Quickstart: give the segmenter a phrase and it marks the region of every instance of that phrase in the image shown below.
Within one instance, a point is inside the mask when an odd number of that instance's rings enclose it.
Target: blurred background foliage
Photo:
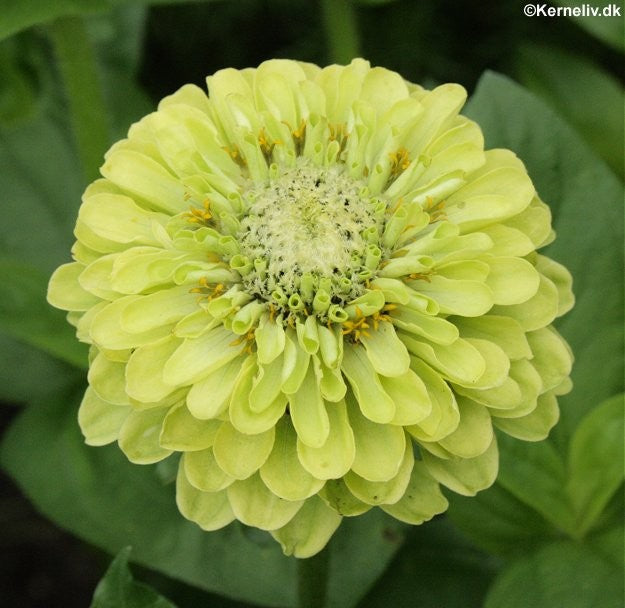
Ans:
[[[622,18],[524,17],[522,1],[482,4],[464,0],[217,0],[201,2],[98,0],[0,0],[0,170],[2,221],[0,225],[0,389],[3,479],[0,488],[0,544],[5,558],[0,566],[0,596],[8,607],[129,607],[295,605],[295,566],[261,535],[232,525],[224,533],[206,534],[176,514],[168,467],[138,467],[126,463],[115,448],[84,448],[74,418],[85,380],[86,352],[60,314],[45,303],[46,282],[53,268],[67,260],[82,189],[95,176],[106,148],[125,134],[130,123],[154,109],[158,100],[188,81],[203,86],[205,76],[223,67],[247,68],[275,56],[319,63],[346,62],[357,54],[428,87],[447,81],[462,83],[472,95],[465,112],[483,126],[488,147],[510,147],[524,160],[541,196],[551,205],[558,237],[548,254],[571,268],[578,306],[558,325],[576,352],[573,393],[561,400],[562,420],[547,441],[529,446],[501,436],[501,473],[495,486],[473,498],[452,497],[449,514],[412,530],[376,513],[346,522],[332,544],[329,605],[339,607],[523,608],[618,608],[622,606],[623,532],[623,126],[624,42]],[[554,5],[573,6],[582,2],[559,0]]]

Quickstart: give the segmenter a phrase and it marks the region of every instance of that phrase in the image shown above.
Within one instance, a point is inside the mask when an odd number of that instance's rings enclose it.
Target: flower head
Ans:
[[[207,79],[209,94],[190,84],[164,100],[107,153],[101,178],[86,188],[75,231],[74,262],[61,266],[50,279],[49,302],[68,312],[79,339],[92,345],[88,387],[79,411],[79,422],[89,445],[117,442],[132,463],[153,463],[180,452],[176,500],[183,515],[210,531],[236,520],[271,532],[287,553],[306,558],[324,546],[344,516],[355,516],[377,506],[402,521],[418,524],[447,509],[440,485],[467,496],[491,485],[497,473],[498,457],[493,427],[524,440],[542,440],[558,419],[556,396],[570,389],[571,352],[550,323],[573,305],[569,274],[561,265],[535,252],[553,239],[548,206],[540,201],[522,163],[509,150],[484,150],[480,127],[459,114],[466,92],[453,83],[427,91],[363,60],[328,68],[277,59],[246,70],[223,69]]]

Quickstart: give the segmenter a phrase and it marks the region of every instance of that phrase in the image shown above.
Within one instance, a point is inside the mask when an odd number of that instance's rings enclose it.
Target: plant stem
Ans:
[[[323,608],[326,604],[328,576],[329,552],[326,548],[315,556],[305,559],[298,559],[297,563],[299,608]]]
[[[98,69],[93,48],[82,17],[77,16],[68,16],[56,20],[49,28],[53,45],[66,94],[72,128],[84,176],[89,181],[95,180],[104,153],[109,145],[108,117],[98,77]]]
[[[327,39],[329,58],[331,62],[342,64],[348,63],[355,57],[360,56],[360,40],[356,12],[353,0],[321,0],[322,17]]]

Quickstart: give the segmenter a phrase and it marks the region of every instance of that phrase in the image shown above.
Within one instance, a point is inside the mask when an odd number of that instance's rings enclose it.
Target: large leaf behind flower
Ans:
[[[543,252],[567,267],[572,272],[576,306],[556,324],[571,346],[575,355],[573,374],[574,389],[572,393],[560,399],[561,419],[555,433],[561,448],[583,415],[592,407],[622,390],[623,345],[623,215],[623,185],[576,133],[545,104],[508,78],[492,73],[485,73],[464,113],[480,124],[484,132],[487,148],[504,147],[512,149],[523,160],[540,196],[551,207],[557,239]],[[601,107],[592,107],[586,111],[601,112]]]
[[[207,533],[181,516],[175,505],[174,484],[158,476],[155,467],[131,465],[116,446],[94,448],[85,446],[76,422],[77,395],[59,396],[29,407],[6,434],[1,453],[2,465],[15,479],[36,506],[59,525],[113,554],[129,544],[133,546],[133,558],[142,564],[199,587],[232,597],[269,606],[294,606],[296,602],[296,559],[283,556],[279,547],[268,534],[251,531],[236,523],[221,531]],[[333,539],[334,550],[331,555],[330,607],[343,608],[353,605],[377,578],[400,545],[402,525],[376,509],[367,515],[345,521]]]
[[[547,254],[567,266],[574,276],[575,308],[557,323],[574,350],[576,361],[573,373],[574,388],[571,394],[560,399],[562,419],[548,440],[533,445],[502,436],[500,442],[500,472],[497,484],[474,499],[452,497],[450,514],[457,525],[481,546],[511,559],[490,590],[486,603],[487,608],[565,605],[572,608],[594,605],[619,606],[622,599],[622,549],[606,553],[606,543],[622,547],[622,502],[616,493],[623,480],[622,397],[609,398],[622,390],[623,349],[623,298],[622,257],[623,225],[622,184],[571,128],[543,103],[506,77],[488,73],[482,78],[466,112],[483,126],[488,147],[510,147],[523,159],[541,197],[552,207],[557,238]],[[563,534],[576,540],[563,542]],[[601,112],[600,106],[586,110]]]

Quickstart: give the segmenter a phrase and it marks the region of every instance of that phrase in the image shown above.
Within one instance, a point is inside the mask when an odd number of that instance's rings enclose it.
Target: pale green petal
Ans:
[[[240,433],[231,423],[225,422],[220,424],[214,439],[213,454],[219,466],[227,475],[240,480],[248,478],[253,474],[265,463],[271,452],[274,444],[275,431],[273,427],[262,433],[251,435]]]
[[[487,389],[475,389],[463,387],[460,385],[454,385],[454,389],[457,394],[463,395],[485,406],[499,410],[504,409],[513,409],[519,406],[523,401],[523,395],[519,384],[513,379],[508,377],[502,384],[496,387]]]
[[[410,368],[404,375],[394,378],[384,377],[380,378],[383,389],[395,403],[395,415],[390,424],[404,426],[416,424],[422,421],[432,413],[432,403],[423,380]]]
[[[575,302],[575,297],[572,291],[572,277],[569,271],[563,266],[557,262],[542,255],[537,255],[535,259],[536,269],[556,286],[558,293],[558,308],[557,317],[562,316],[572,308]]]
[[[153,222],[164,225],[169,218],[165,214],[147,211],[139,206],[128,196],[106,192],[101,192],[84,197],[79,212],[79,219],[97,235],[103,238],[114,242],[126,244],[159,245],[159,241],[154,237]]]
[[[91,337],[96,344],[105,349],[118,350],[137,347],[153,342],[170,334],[172,327],[167,325],[158,327],[146,332],[133,334],[123,330],[121,326],[121,315],[126,306],[137,300],[140,296],[127,296],[114,301],[100,309],[96,309],[96,313],[91,320],[90,331]]]
[[[506,353],[510,360],[514,360],[531,357],[532,353],[526,338],[525,332],[519,323],[510,317],[489,315],[477,318],[469,318],[457,317],[453,318],[453,322],[459,329],[463,338],[475,338],[487,340],[496,344]]]
[[[466,90],[460,85],[452,83],[446,83],[430,91],[423,91],[419,101],[423,109],[415,128],[408,133],[404,144],[415,156],[421,153],[444,129],[456,115],[466,100]]]
[[[403,497],[394,504],[380,506],[383,510],[397,519],[413,525],[418,525],[445,511],[448,506],[448,502],[440,490],[439,484],[434,480],[422,462],[415,462],[407,488]]]
[[[324,401],[321,395],[318,363],[313,361],[314,365],[310,365],[306,375],[298,390],[289,396],[289,406],[292,422],[299,438],[304,444],[314,448],[319,448],[326,442],[329,432],[329,420]]]
[[[308,354],[313,355],[319,350],[319,343],[318,326],[316,318],[313,316],[308,316],[305,322],[296,321],[296,328],[298,341],[300,345]]]
[[[450,345],[440,345],[415,339],[403,334],[402,339],[410,352],[423,360],[429,365],[438,371],[443,376],[454,382],[470,386],[477,383],[486,370],[486,362],[478,350],[466,340],[459,339]]]
[[[309,498],[291,521],[281,528],[270,533],[279,542],[285,555],[292,555],[297,558],[309,558],[323,549],[340,524],[342,518],[332,509],[326,506],[324,502],[318,497]]]
[[[125,307],[121,315],[121,321],[122,329],[131,333],[139,333],[149,331],[164,325],[168,325],[179,320],[186,315],[196,311],[198,306],[196,294],[190,293],[188,286],[180,286],[169,289],[164,289],[149,295],[141,296]]]
[[[283,352],[285,345],[285,334],[283,326],[279,323],[270,319],[268,314],[261,318],[258,327],[255,332],[255,338],[257,346],[257,354],[259,363],[266,365],[270,363]]]
[[[356,498],[349,490],[342,479],[328,480],[318,495],[325,503],[329,507],[342,516],[355,516],[360,515],[370,510],[372,506],[365,503]]]
[[[410,298],[410,291],[404,282],[398,279],[379,277],[370,282],[370,288],[381,290],[387,303],[396,303],[407,304]]]
[[[249,404],[252,412],[261,412],[273,403],[280,393],[282,368],[283,366],[282,356],[279,356],[266,365],[259,364],[257,373],[254,379],[252,387],[249,396]]]
[[[408,97],[408,90],[404,80],[397,73],[381,67],[374,67],[368,71],[362,83],[362,88],[360,92],[359,98],[368,102],[380,113],[385,111],[396,102]]]
[[[511,408],[494,408],[490,410],[492,416],[507,418],[515,418],[527,415],[536,408],[538,395],[542,392],[542,379],[532,364],[526,360],[520,360],[511,363],[510,372],[510,377],[518,386],[521,392],[521,398],[518,404]]]
[[[88,377],[89,384],[103,400],[116,405],[129,405],[129,399],[125,389],[125,371],[126,365],[122,362],[117,362],[109,360],[102,352],[98,352],[97,356],[90,362]]]
[[[494,306],[491,312],[496,315],[507,316],[511,317],[520,323],[525,331],[530,331],[542,328],[550,324],[556,317],[558,313],[558,291],[555,285],[548,279],[541,275],[539,288],[536,294],[532,298],[521,304],[506,306]]]
[[[318,326],[318,332],[320,347],[320,354],[323,361],[326,366],[332,369],[338,369],[342,360],[343,350],[343,338],[338,327],[331,329],[324,326]]]
[[[242,350],[242,346],[238,343],[237,336],[230,331],[222,327],[218,327],[197,338],[190,338],[185,340],[164,364],[163,373],[163,380],[173,386],[177,386],[194,383],[238,357]]]
[[[120,293],[113,289],[112,282],[112,273],[118,254],[105,255],[90,263],[83,271],[78,278],[78,282],[82,288],[100,298],[107,300],[113,300],[120,297]]]
[[[453,432],[459,424],[459,410],[453,393],[445,381],[435,371],[422,361],[413,358],[411,365],[412,368],[423,381],[426,387],[432,407],[431,413],[416,425],[409,426],[405,429],[418,440],[425,441],[437,441]]]
[[[292,501],[303,500],[317,493],[325,482],[312,476],[301,464],[297,452],[297,444],[298,438],[292,426],[289,418],[285,416],[277,423],[275,441],[270,456],[260,469],[260,476],[267,487],[275,494],[281,498]]]
[[[533,248],[537,248],[544,244],[551,232],[551,215],[550,208],[536,196],[532,200],[529,206],[517,215],[505,221],[504,225],[518,229],[530,238],[534,246]]]
[[[187,479],[181,462],[178,472],[176,486],[176,503],[180,512],[183,516],[199,525],[203,530],[213,531],[224,527],[235,519],[225,490],[218,492],[204,492],[191,485]]]
[[[445,345],[452,344],[459,336],[459,332],[456,326],[445,319],[420,312],[411,308],[402,306],[392,312],[391,316],[392,322],[397,327],[409,333],[424,337],[433,342]]]
[[[400,500],[406,490],[409,483],[414,462],[413,450],[411,441],[407,441],[403,460],[396,476],[387,481],[379,482],[368,481],[355,473],[351,471],[344,477],[345,484],[354,496],[365,503],[373,505],[392,504]]]
[[[530,263],[523,259],[512,257],[497,257],[487,259],[490,269],[486,282],[493,294],[493,303],[502,305],[522,304],[536,294],[540,281],[539,273]]]
[[[302,466],[318,479],[337,479],[346,474],[352,466],[355,456],[355,448],[354,435],[348,419],[345,403],[341,401],[337,403],[331,403],[327,405],[327,410],[330,428],[328,436],[324,444],[320,447],[311,447],[305,444],[298,437],[297,448],[298,455]]]
[[[493,418],[494,425],[509,435],[525,441],[541,441],[547,437],[551,429],[555,426],[558,421],[560,414],[556,397],[550,392],[538,397],[536,408],[530,413],[524,416],[513,418]]]
[[[344,379],[340,369],[333,369],[329,368],[321,361],[317,359],[315,364],[319,364],[321,371],[320,389],[322,397],[327,401],[334,402],[340,401],[344,398],[347,388]]]
[[[99,298],[83,289],[77,279],[86,267],[78,262],[75,262],[62,265],[55,270],[48,284],[47,299],[50,304],[56,307],[64,310],[81,311],[86,311],[99,302]]]
[[[469,496],[474,496],[478,491],[488,488],[495,480],[497,475],[499,460],[496,440],[494,438],[489,448],[478,457],[469,459],[460,458],[444,459],[439,458],[426,451],[422,452],[423,461],[429,474],[439,482],[458,494]]]
[[[258,473],[243,481],[236,481],[225,490],[236,518],[244,524],[266,530],[275,530],[284,526],[291,520],[303,505],[305,501],[287,501],[278,497],[267,488],[262,481]]]
[[[496,344],[490,341],[476,338],[466,338],[466,341],[478,351],[486,364],[484,373],[480,376],[479,380],[468,385],[469,388],[491,388],[499,386],[507,379],[510,366],[510,360],[502,349]]]
[[[131,411],[131,407],[113,405],[101,399],[91,387],[86,389],[78,411],[78,421],[86,443],[93,446],[102,446],[117,440],[121,428]]]
[[[349,394],[347,399],[349,419],[354,435],[356,453],[352,467],[355,473],[370,481],[388,481],[397,475],[404,457],[406,438],[402,427],[385,424],[377,424],[362,415],[355,399]]]
[[[125,191],[145,202],[156,210],[174,214],[185,210],[188,206],[184,198],[184,186],[158,162],[147,156],[136,151],[119,148],[108,155],[104,164],[100,169],[102,175]]]
[[[368,357],[364,348],[357,344],[348,344],[345,349],[341,368],[351,386],[362,413],[371,421],[383,424],[389,422],[394,418],[396,409],[393,401],[390,396],[385,393],[379,378]]]
[[[463,233],[500,221],[505,220],[521,212],[530,204],[535,192],[533,185],[522,164],[511,151],[498,149],[486,151],[486,163],[477,171],[472,174],[471,181],[448,198],[445,210],[448,219],[460,226]]]
[[[162,447],[177,451],[194,451],[203,450],[213,445],[217,433],[222,423],[215,420],[200,420],[192,416],[187,407],[185,401],[172,408],[164,419],[160,436],[160,443]]]
[[[118,443],[120,448],[131,462],[138,464],[151,464],[162,460],[171,454],[171,450],[163,448],[160,444],[159,439],[164,419],[170,408],[154,408],[141,411],[132,411],[126,419],[119,433]]]
[[[186,315],[178,321],[172,331],[175,336],[181,338],[196,338],[216,327],[221,324],[221,320],[213,317],[208,311],[198,307],[197,309]]]
[[[217,492],[227,487],[235,481],[220,468],[215,459],[212,448],[207,449],[198,451],[183,453],[181,461],[187,480],[196,488],[205,492]]]
[[[449,279],[444,276],[434,275],[427,281],[423,280],[418,282],[418,291],[436,301],[440,307],[441,313],[472,317],[483,315],[490,310],[494,303],[493,294],[489,287],[481,282],[470,280],[459,280]]]
[[[272,404],[261,412],[253,412],[250,407],[249,400],[249,394],[252,386],[253,378],[256,372],[255,357],[250,356],[243,365],[240,373],[237,379],[231,396],[229,414],[232,425],[240,432],[246,434],[257,434],[265,432],[272,428],[284,413],[287,402],[286,395],[280,394]]]
[[[474,458],[484,453],[490,445],[493,439],[493,430],[490,415],[486,407],[463,397],[458,397],[457,402],[460,413],[460,421],[456,430],[437,442],[450,453],[461,458]]]
[[[375,371],[383,376],[393,377],[402,375],[408,370],[410,363],[410,358],[405,346],[399,339],[391,323],[385,322],[380,322],[376,328],[372,328],[363,333],[361,337],[361,341],[365,348],[369,360]]]
[[[534,356],[530,361],[542,379],[542,393],[559,386],[571,373],[573,359],[567,344],[557,331],[551,327],[548,327],[527,333],[527,337]]]
[[[497,256],[508,256],[523,257],[534,251],[535,247],[530,238],[523,232],[519,229],[502,224],[494,224],[489,226],[480,228],[480,232],[485,234],[492,240],[493,246],[488,252]]]
[[[163,381],[163,368],[165,363],[181,344],[181,340],[172,336],[166,337],[136,349],[129,358],[126,368],[126,390],[129,396],[138,401],[148,403],[158,401],[173,392],[177,388]]]
[[[201,419],[217,418],[227,409],[236,382],[243,365],[243,359],[238,357],[221,367],[215,370],[203,379],[193,385],[187,394],[187,406],[194,417]]]
[[[282,376],[282,391],[286,394],[291,394],[297,392],[305,378],[308,368],[310,359],[310,355],[303,350],[299,345],[292,329],[286,332]]]

